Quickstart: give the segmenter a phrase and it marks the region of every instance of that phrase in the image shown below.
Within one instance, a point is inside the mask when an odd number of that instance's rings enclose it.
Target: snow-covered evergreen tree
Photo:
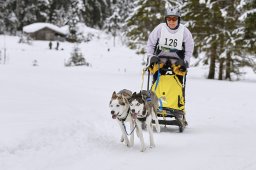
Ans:
[[[135,1],[135,6],[136,6],[133,13],[127,19],[126,27],[127,27],[126,35],[128,36],[129,43],[129,47],[138,50],[138,53],[145,53],[145,45],[149,35],[152,30],[159,24],[164,21],[165,1],[159,0],[161,1],[143,0],[139,0]]]
[[[4,1],[0,1],[0,26],[1,24],[0,30],[0,34],[3,34],[5,30],[5,15],[4,10],[6,6],[6,2]]]
[[[114,47],[115,45],[115,39],[119,32],[120,32],[121,26],[121,22],[120,24],[121,18],[117,11],[115,11],[111,17],[107,18],[107,23],[106,21],[105,27],[107,27],[108,32],[109,32],[113,35],[114,39]]]
[[[36,12],[37,22],[46,22],[48,20],[49,10],[49,1],[47,0],[38,0],[36,6]]]
[[[193,34],[195,41],[196,46],[195,51],[199,53],[201,52],[205,52],[206,56],[200,60],[205,64],[210,64],[208,78],[213,79],[217,77],[216,73],[218,73],[218,80],[227,79],[231,80],[235,76],[239,77],[240,73],[241,75],[240,68],[244,65],[250,65],[248,61],[251,61],[245,54],[242,49],[242,45],[244,41],[243,35],[241,33],[243,23],[239,21],[240,11],[237,7],[239,6],[240,0],[228,1],[209,0],[205,1],[191,0],[184,4],[183,9],[185,12],[183,18],[187,21],[189,21],[189,27]]]
[[[127,31],[127,27],[125,26],[126,22],[126,20],[129,16],[129,15],[132,11],[134,7],[134,3],[132,2],[135,0],[118,0],[120,1],[113,0],[111,4],[111,15],[105,20],[104,29],[108,32],[113,33],[111,34],[115,37],[117,36],[121,38],[122,43],[125,43],[126,38],[125,40],[123,33],[124,33]]]
[[[82,13],[83,19],[88,26],[93,27],[103,28],[105,21],[106,18],[110,16],[111,11],[110,4],[111,4],[110,0],[83,0],[83,6]]]
[[[22,25],[27,25],[31,23],[37,22],[36,11],[36,5],[34,4],[29,4],[29,6],[24,9],[24,16],[21,22],[24,24]]]
[[[79,4],[78,0],[72,0],[71,5],[70,12],[71,10],[71,15],[68,22],[69,28],[69,33],[68,37],[67,37],[70,42],[78,42],[77,30],[78,32],[77,24],[79,21],[79,13],[78,2]]]
[[[251,55],[255,54],[256,48],[256,31],[255,33],[256,27],[255,21],[256,19],[256,0],[240,0],[240,4],[239,7],[241,11],[241,16],[240,14],[239,20],[244,24],[241,30],[244,32],[242,32],[243,40],[243,47],[245,48],[246,52],[253,54]]]

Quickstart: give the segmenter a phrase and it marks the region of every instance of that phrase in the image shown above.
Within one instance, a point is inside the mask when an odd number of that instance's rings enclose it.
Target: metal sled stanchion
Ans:
[[[150,72],[147,68],[148,76],[147,87],[147,91],[149,91],[149,87],[150,79]]]

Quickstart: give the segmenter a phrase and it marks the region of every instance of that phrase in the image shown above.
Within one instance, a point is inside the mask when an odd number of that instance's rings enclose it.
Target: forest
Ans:
[[[161,0],[157,1],[153,0],[32,0],[0,0],[0,34],[5,34],[19,36],[22,32],[22,28],[29,24],[39,22],[45,22],[54,24],[60,27],[80,22],[85,23],[87,26],[108,32],[114,36],[122,37],[123,43],[131,48],[136,50],[138,54],[145,54],[145,47],[148,36],[155,26],[164,21],[165,9],[169,6],[178,6],[182,12],[182,23],[186,25],[192,33],[195,43],[194,57],[197,59],[196,65],[209,65],[208,79],[231,80],[238,78],[244,73],[240,69],[244,67],[249,67],[256,72],[256,26],[255,22],[256,18],[256,0],[182,0],[178,1],[170,0]]]

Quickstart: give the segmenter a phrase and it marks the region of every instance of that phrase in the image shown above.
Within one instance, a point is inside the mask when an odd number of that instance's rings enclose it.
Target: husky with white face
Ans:
[[[146,149],[142,131],[142,125],[144,122],[149,133],[150,141],[150,148],[155,147],[155,144],[153,136],[153,129],[152,120],[154,120],[156,125],[156,130],[159,134],[160,130],[160,127],[157,116],[158,103],[158,99],[156,95],[152,92],[148,93],[147,91],[142,91],[139,93],[134,92],[132,96],[129,100],[131,113],[132,118],[135,120],[136,124],[136,131],[141,143],[141,152],[145,151]]]
[[[131,117],[130,110],[130,106],[128,100],[131,97],[132,93],[131,91],[124,89],[117,93],[114,91],[111,98],[109,105],[111,112],[112,118],[117,120],[117,122],[121,130],[122,134],[121,138],[121,142],[124,142],[126,146],[131,147],[129,146],[133,146],[134,142],[134,133],[130,133],[131,136],[129,141],[128,136],[124,122],[129,122],[130,124],[130,128],[131,132],[133,131],[134,127],[135,126]]]

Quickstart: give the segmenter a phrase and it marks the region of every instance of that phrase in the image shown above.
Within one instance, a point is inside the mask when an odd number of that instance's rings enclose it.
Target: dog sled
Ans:
[[[169,57],[159,56],[157,62],[147,68],[148,74],[147,91],[152,90],[151,91],[155,92],[159,100],[159,107],[157,115],[159,120],[159,124],[165,125],[174,125],[179,127],[179,132],[183,132],[185,127],[187,124],[185,117],[185,92],[186,76],[185,72],[183,76],[175,74],[174,69],[175,64],[179,59],[173,57]],[[150,84],[150,78],[153,74],[153,80],[151,84],[151,88],[149,90]]]

